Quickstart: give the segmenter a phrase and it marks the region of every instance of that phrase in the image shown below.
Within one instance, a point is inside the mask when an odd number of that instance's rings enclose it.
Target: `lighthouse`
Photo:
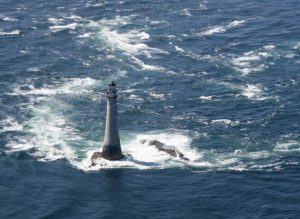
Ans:
[[[91,167],[97,165],[96,160],[102,158],[108,160],[114,161],[122,159],[124,156],[122,153],[119,135],[118,123],[117,102],[118,94],[117,96],[116,84],[112,81],[109,85],[106,93],[107,101],[106,121],[105,134],[102,152],[97,151],[93,153],[91,157]],[[180,158],[186,161],[189,161],[189,158],[185,157],[183,153],[182,153],[173,146],[170,146],[164,143],[157,140],[152,140],[146,139],[141,141],[141,144],[145,144],[149,146],[153,146],[159,151],[164,152],[172,157]]]
[[[106,123],[105,134],[103,145],[103,147],[101,157],[108,160],[119,160],[123,158],[124,156],[122,153],[119,134],[118,123],[117,101],[118,95],[117,96],[116,84],[112,81],[109,85],[109,86],[106,93],[107,101]]]

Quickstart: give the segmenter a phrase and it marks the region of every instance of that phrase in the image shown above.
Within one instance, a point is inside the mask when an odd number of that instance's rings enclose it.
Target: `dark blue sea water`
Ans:
[[[60,1],[1,0],[0,9],[0,218],[159,218],[232,218],[236,219],[249,218],[300,218],[300,76],[300,0],[271,1],[215,0],[172,0],[168,1],[156,0],[94,0]],[[101,151],[105,125],[106,100],[104,94],[106,87],[111,80],[116,81],[119,92],[119,124],[123,152],[131,154],[131,158],[116,162],[99,160],[94,168],[90,166],[90,157],[94,151]],[[190,161],[174,158],[149,146],[141,144],[141,139],[156,139],[181,151]]]

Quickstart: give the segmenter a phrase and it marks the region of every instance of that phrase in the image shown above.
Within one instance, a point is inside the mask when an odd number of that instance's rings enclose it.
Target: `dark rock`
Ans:
[[[102,158],[102,153],[100,152],[94,152],[91,158],[93,160],[97,159]]]
[[[103,158],[102,157],[102,153],[100,152],[94,152],[91,158],[91,166],[95,166],[96,165],[94,161],[97,159]]]
[[[160,151],[162,151],[168,154],[173,157],[178,157],[184,160],[188,161],[189,159],[185,157],[184,157],[183,153],[182,153],[179,151],[173,146],[169,146],[157,140],[141,140],[142,145],[143,144],[147,143],[150,146],[154,146]]]

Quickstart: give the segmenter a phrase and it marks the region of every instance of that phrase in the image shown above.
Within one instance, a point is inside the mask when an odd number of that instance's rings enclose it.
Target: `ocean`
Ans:
[[[175,218],[234,219],[290,219],[300,218],[300,76],[300,0],[251,1],[235,0],[220,1],[214,0],[152,0],[103,0],[53,1],[1,0],[0,11],[0,218],[88,218],[171,219]],[[119,161],[98,160],[96,166],[91,166],[91,157],[94,151],[101,151],[104,136],[106,105],[105,92],[110,81],[116,82],[119,95],[118,104],[120,137],[123,152],[131,155]],[[141,144],[142,140],[157,140],[180,151],[188,160],[173,157],[151,146]]]

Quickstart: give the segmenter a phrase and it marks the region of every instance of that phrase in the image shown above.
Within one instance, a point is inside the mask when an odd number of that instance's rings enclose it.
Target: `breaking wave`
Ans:
[[[10,22],[14,22],[18,21],[18,19],[11,17],[5,17],[1,19],[4,21]]]
[[[0,31],[0,36],[4,36],[15,35],[19,35],[20,34],[20,30],[14,30],[9,32],[1,30]]]
[[[260,84],[249,84],[249,83],[244,85],[242,84],[236,84],[228,82],[211,80],[207,82],[215,84],[219,86],[223,86],[232,90],[233,92],[232,96],[233,95],[236,97],[245,97],[253,101],[260,101],[273,99],[277,99],[279,97],[269,95],[264,87]],[[216,96],[200,96],[199,99],[208,101],[213,100],[215,100],[219,98]],[[233,94],[236,93],[237,92],[238,94]]]
[[[264,70],[268,68],[269,62],[265,61],[263,60],[265,60],[272,57],[272,54],[268,51],[263,51],[266,49],[261,49],[257,51],[252,51],[244,53],[242,56],[238,56],[231,58],[230,62],[234,67],[235,70],[239,71],[245,76],[253,72],[259,72]],[[274,48],[270,46],[269,44],[266,50],[272,49]]]
[[[266,97],[264,93],[263,94],[263,90],[260,85],[256,85],[248,84],[247,85],[243,87],[241,94],[242,95],[250,99],[255,100],[263,100],[268,99],[271,97]]]
[[[2,133],[14,131],[21,131],[23,130],[23,126],[16,121],[15,118],[8,116],[7,118],[0,122],[0,133]]]
[[[223,33],[232,28],[237,27],[242,25],[247,21],[245,20],[235,20],[226,25],[222,26],[222,25],[213,26],[209,27],[205,30],[204,30],[197,34],[197,35],[202,36],[210,36],[219,33]]]
[[[76,23],[70,23],[72,24],[62,25],[55,25],[48,27],[55,32],[68,29],[74,30],[79,25]]]

